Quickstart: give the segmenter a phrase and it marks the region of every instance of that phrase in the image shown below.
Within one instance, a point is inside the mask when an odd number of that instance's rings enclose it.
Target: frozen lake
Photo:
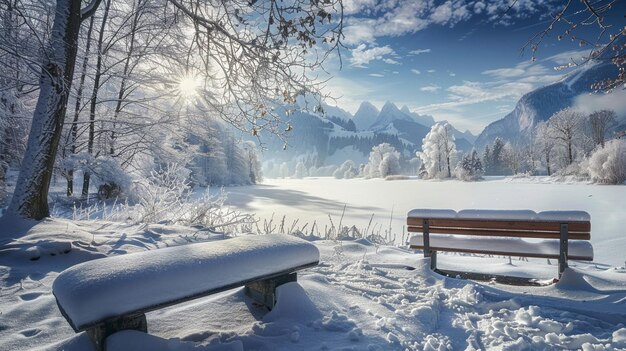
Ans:
[[[478,182],[464,182],[455,180],[429,181],[414,179],[387,181],[380,179],[356,179],[348,180],[328,178],[282,179],[268,179],[258,186],[228,188],[230,204],[242,210],[256,213],[261,219],[269,219],[274,213],[274,223],[279,222],[285,215],[285,222],[288,227],[297,219],[299,228],[307,222],[309,230],[315,220],[320,229],[330,224],[329,217],[338,225],[344,206],[346,206],[342,226],[355,226],[361,230],[367,227],[373,213],[372,229],[383,232],[391,225],[392,231],[400,243],[407,211],[414,208],[487,209],[528,209],[536,211],[553,210],[584,210],[590,213],[592,218],[592,239],[596,262],[616,266],[625,264],[626,256],[626,186],[609,186],[578,183],[548,183],[545,178],[530,178],[514,179],[494,177]]]

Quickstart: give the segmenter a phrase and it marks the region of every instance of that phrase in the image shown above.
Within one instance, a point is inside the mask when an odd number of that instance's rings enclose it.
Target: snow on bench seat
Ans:
[[[408,217],[411,218],[455,218],[457,214],[455,210],[449,209],[413,209],[408,213]]]
[[[558,258],[560,250],[558,240],[545,240],[529,241],[517,238],[495,237],[472,237],[455,235],[437,234],[429,234],[430,248],[435,251],[470,252],[477,252],[504,255],[531,257]],[[568,245],[568,258],[578,260],[593,260],[593,246],[587,241],[571,240]],[[423,234],[416,234],[410,238],[410,247],[424,247]]]
[[[99,259],[76,265],[62,272],[53,283],[53,292],[61,310],[76,331],[80,331],[102,322],[108,318],[125,315],[138,311],[146,312],[168,303],[189,299],[209,291],[226,287],[242,282],[247,282],[267,276],[317,264],[319,260],[319,251],[313,244],[292,236],[278,235],[239,237],[221,241],[191,244]]]
[[[565,222],[578,221],[583,222],[587,222],[591,220],[590,214],[584,211],[546,211],[537,213],[537,220],[546,221]]]
[[[409,218],[434,219],[471,219],[516,221],[514,220],[527,221],[531,221],[572,222],[587,222],[591,220],[591,216],[586,211],[549,211],[537,212],[530,210],[498,210],[476,209],[468,209],[457,212],[450,209],[412,209],[407,216]]]
[[[510,221],[517,220],[532,220],[536,219],[537,213],[531,210],[484,210],[469,209],[467,210],[462,210],[457,213],[456,219],[470,219],[493,220],[506,220]]]

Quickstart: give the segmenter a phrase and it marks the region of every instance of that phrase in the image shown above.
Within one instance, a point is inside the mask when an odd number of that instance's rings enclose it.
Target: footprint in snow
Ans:
[[[42,332],[41,331],[40,329],[28,329],[18,332],[21,334],[25,337],[32,337],[37,335]]]
[[[29,301],[34,300],[43,295],[43,293],[35,292],[31,293],[25,293],[19,296],[19,298],[23,301]]]

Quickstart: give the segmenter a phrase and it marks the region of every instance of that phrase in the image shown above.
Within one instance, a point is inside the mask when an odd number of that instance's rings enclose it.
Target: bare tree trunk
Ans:
[[[87,34],[87,40],[85,50],[85,54],[81,69],[81,74],[78,87],[73,119],[71,127],[70,144],[70,150],[71,154],[76,154],[76,143],[78,135],[78,121],[82,102],[82,98],[86,76],[91,44],[91,36],[95,17],[91,16]],[[73,168],[67,169],[67,196],[73,196],[73,182],[74,172]]]
[[[572,143],[571,138],[569,141],[568,139],[568,154],[569,164],[571,165],[573,162]]]
[[[49,216],[49,208],[47,200],[50,181],[52,177],[56,153],[62,132],[71,85],[74,72],[78,37],[81,21],[81,0],[57,0],[55,16],[49,43],[49,52],[43,58],[43,67],[40,80],[40,92],[34,115],[23,162],[10,206],[9,211],[26,218],[41,219]],[[89,10],[82,14],[83,19],[92,14],[93,8],[97,7],[98,0],[89,5]]]
[[[142,0],[138,0],[135,7],[135,2],[133,5],[134,16],[131,25],[131,34],[129,48],[125,59],[121,82],[116,105],[114,112],[112,126],[110,136],[110,142],[109,153],[112,157],[115,152],[115,144],[116,134],[115,132],[117,119],[122,109],[122,102],[126,93],[126,85],[128,76],[130,69],[131,58],[133,57],[136,31],[141,13]]]
[[[112,0],[108,0],[105,5],[102,21],[99,34],[97,48],[97,57],[94,80],[94,84],[91,96],[90,104],[89,127],[87,151],[90,155],[93,155],[94,142],[95,136],[95,117],[97,104],[97,100],[100,86],[100,82],[102,75],[102,62],[104,54],[103,49],[104,33],[108,17],[111,1]],[[87,198],[90,184],[90,172],[85,170],[84,175],[82,191],[82,196]]]
[[[549,176],[551,175],[550,160],[550,153],[548,153],[550,152],[546,153],[546,163],[548,175]]]

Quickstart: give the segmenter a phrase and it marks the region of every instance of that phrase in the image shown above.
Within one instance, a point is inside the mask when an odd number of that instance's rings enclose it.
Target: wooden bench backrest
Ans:
[[[430,233],[468,235],[487,236],[498,236],[528,238],[560,239],[561,223],[568,223],[568,238],[572,240],[590,240],[590,235],[591,225],[590,221],[567,221],[523,220],[503,220],[481,219],[437,218],[429,218],[407,217],[408,232],[423,232],[424,228],[424,220],[428,220],[428,228]]]

